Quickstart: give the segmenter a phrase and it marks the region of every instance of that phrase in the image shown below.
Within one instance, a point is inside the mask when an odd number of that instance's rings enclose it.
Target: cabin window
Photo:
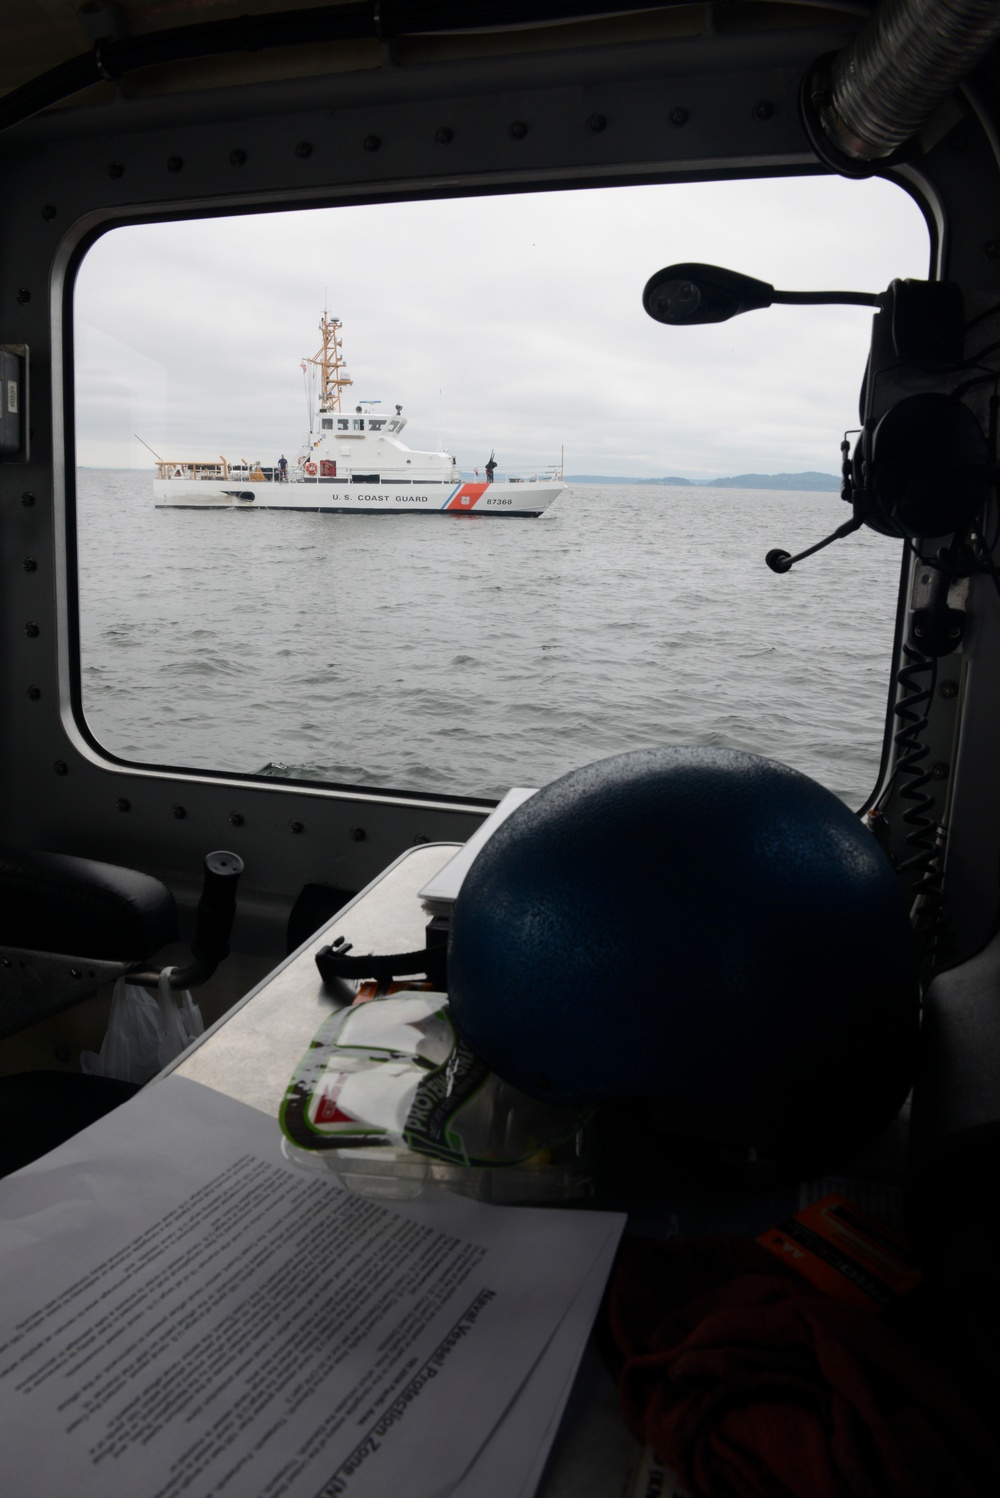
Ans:
[[[667,329],[642,313],[644,282],[669,262],[710,261],[791,289],[884,289],[893,278],[927,277],[928,232],[912,198],[886,181],[815,176],[737,181],[377,204],[119,226],[95,241],[81,262],[74,286],[76,504],[81,705],[89,735],[119,759],[251,775],[279,764],[300,780],[492,798],[513,784],[537,785],[594,758],[645,745],[708,743],[752,750],[791,763],[859,806],[874,783],[881,747],[899,568],[899,544],[863,529],[781,577],[763,564],[768,549],[802,550],[844,522],[838,487],[841,434],[855,425],[872,317],[864,308],[775,306],[717,325]],[[321,389],[316,328],[327,283],[343,349],[335,383]],[[394,414],[368,418],[371,432],[408,430],[365,482],[358,454],[369,398]],[[512,519],[564,452],[567,487],[538,519]],[[221,463],[257,496],[253,505],[208,503]],[[340,435],[336,483],[321,484],[316,440],[326,430]],[[324,495],[342,505],[370,494],[374,513],[317,513]],[[406,512],[393,514],[392,471],[405,474]],[[471,524],[444,511],[465,497],[480,513]],[[194,508],[170,498],[184,481],[198,492]],[[516,483],[485,484],[490,460]],[[179,476],[153,489],[157,461]],[[505,232],[483,238],[486,220]]]

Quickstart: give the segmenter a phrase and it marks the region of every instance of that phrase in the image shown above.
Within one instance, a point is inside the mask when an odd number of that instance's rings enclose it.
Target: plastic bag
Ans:
[[[160,1025],[160,1010],[157,997],[143,987],[131,984],[122,976],[115,984],[107,1030],[99,1052],[82,1052],[80,1058],[81,1070],[86,1073],[141,1084],[149,1080],[160,1068],[158,1057]]]
[[[175,991],[171,989],[170,980],[174,968],[163,968],[159,978],[158,1001],[159,1020],[157,1053],[158,1069],[162,1068],[178,1057],[192,1041],[204,1032],[204,1022],[200,1011],[188,990]]]
[[[81,1052],[80,1064],[82,1072],[143,1084],[183,1052],[204,1030],[203,1018],[189,991],[174,992],[170,987],[171,967],[161,971],[157,995],[120,977],[115,986],[107,1030],[99,1053]]]

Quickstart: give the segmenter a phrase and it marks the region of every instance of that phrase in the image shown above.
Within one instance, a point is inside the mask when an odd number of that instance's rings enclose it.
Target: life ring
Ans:
[[[317,466],[315,462],[309,462],[305,464],[305,471],[307,475],[314,476],[317,472]]]

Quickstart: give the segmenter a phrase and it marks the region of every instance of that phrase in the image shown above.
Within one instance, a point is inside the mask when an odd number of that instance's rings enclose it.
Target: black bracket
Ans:
[[[25,463],[29,456],[29,394],[28,387],[29,349],[24,343],[0,343],[0,457]]]
[[[946,607],[916,609],[912,612],[910,623],[910,638],[913,646],[926,656],[938,657],[950,654],[960,646],[963,641],[967,616],[964,611]]]
[[[448,920],[434,916],[426,927],[426,946],[419,950],[390,954],[353,955],[351,943],[341,936],[317,951],[315,961],[323,981],[336,992],[343,1001],[348,1002],[355,996],[345,989],[345,980],[374,979],[380,982],[389,982],[424,973],[438,991],[447,991],[447,948]]]

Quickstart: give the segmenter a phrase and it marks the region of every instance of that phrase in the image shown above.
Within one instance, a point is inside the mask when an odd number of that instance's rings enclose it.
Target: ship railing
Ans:
[[[249,482],[278,482],[280,472],[278,466],[251,464],[229,464],[228,476],[231,479],[239,479]]]
[[[494,474],[493,482],[502,483],[545,483],[562,482],[562,476],[557,466],[525,473],[514,473],[497,470]],[[487,475],[481,470],[461,470],[461,480],[465,483],[486,482]]]
[[[228,478],[226,462],[205,462],[186,460],[159,460],[156,465],[158,478],[168,480],[182,479],[187,480],[214,480]]]

